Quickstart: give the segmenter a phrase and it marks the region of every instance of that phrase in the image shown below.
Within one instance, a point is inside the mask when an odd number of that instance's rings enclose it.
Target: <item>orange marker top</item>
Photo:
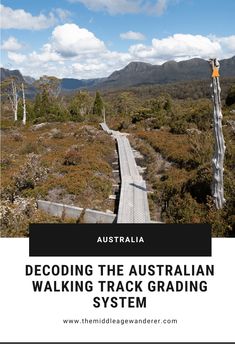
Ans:
[[[212,77],[219,77],[220,76],[219,73],[219,69],[215,67],[213,70]]]

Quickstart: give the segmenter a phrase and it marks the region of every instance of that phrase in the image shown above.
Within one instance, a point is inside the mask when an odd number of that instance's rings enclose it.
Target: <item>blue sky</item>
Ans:
[[[1,7],[1,31],[2,35],[1,44],[1,63],[3,67],[20,69],[26,75],[38,77],[44,74],[62,77],[87,78],[107,76],[115,70],[122,68],[131,61],[142,61],[154,64],[161,64],[168,60],[174,60],[178,61],[196,57],[201,57],[206,59],[210,57],[227,58],[235,55],[235,29],[234,22],[235,0],[122,0],[43,0],[39,1],[25,0],[18,1],[8,0],[3,0]]]

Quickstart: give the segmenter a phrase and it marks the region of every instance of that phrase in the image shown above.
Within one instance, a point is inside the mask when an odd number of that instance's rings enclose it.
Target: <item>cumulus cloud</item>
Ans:
[[[68,1],[73,3],[77,2],[81,3],[87,7],[88,9],[96,11],[105,11],[111,14],[118,14],[131,13],[138,13],[140,9],[140,4],[143,2],[140,0],[121,0],[117,1],[109,0],[70,0]]]
[[[136,45],[131,46],[129,50],[132,55],[138,59],[154,61],[155,60],[162,62],[169,60],[181,60],[196,57],[206,58],[213,57],[218,57],[223,56],[223,50],[221,44],[219,40],[213,40],[207,37],[201,35],[181,34],[177,34],[161,39],[153,38],[151,46],[146,46],[142,44]]]
[[[122,33],[120,34],[120,38],[124,40],[145,40],[145,38],[144,34],[140,33],[141,32],[127,31],[129,32]]]
[[[24,75],[30,75],[34,77],[38,77],[45,74],[60,77],[70,77],[82,79],[108,76],[114,71],[122,68],[132,61],[142,61],[153,64],[161,64],[169,60],[174,60],[178,61],[198,57],[206,59],[213,57],[217,57],[221,59],[227,58],[233,56],[235,51],[235,35],[226,37],[221,37],[184,34],[177,34],[160,39],[156,38],[152,39],[151,45],[146,45],[141,43],[130,46],[128,51],[124,52],[113,51],[106,47],[103,41],[96,37],[95,34],[74,24],[64,24],[56,27],[53,31],[49,42],[43,45],[41,50],[32,52],[26,55],[9,50],[8,57],[14,67],[20,69]]]
[[[33,16],[31,13],[27,12],[23,9],[14,9],[5,6],[1,4],[0,6],[1,24],[1,29],[19,29],[36,30],[40,30],[48,28],[66,20],[71,14],[68,10],[63,9],[59,8],[53,9],[47,16],[41,13],[37,16]]]
[[[54,11],[55,13],[59,18],[60,19],[63,21],[67,19],[67,18],[71,16],[71,12],[65,9],[60,8],[56,8]]]
[[[38,30],[47,28],[55,24],[56,20],[54,15],[51,12],[47,17],[43,14],[39,14],[38,16],[34,16],[30,13],[22,9],[18,9],[14,10],[12,8],[4,6],[5,5],[0,5],[1,23],[1,28],[6,29],[25,29]]]
[[[106,51],[107,52],[100,53],[97,57],[79,58],[79,62],[72,63],[72,72],[70,72],[70,76],[74,77],[85,78],[106,77],[115,71],[121,69],[128,64],[131,60],[130,54],[126,53]]]
[[[26,55],[18,53],[12,52],[8,52],[8,56],[9,60],[10,60],[16,64],[19,65],[17,64],[22,64],[24,61],[25,63],[26,57],[27,59]]]
[[[116,1],[112,0],[68,0],[69,2],[74,3],[78,2],[81,3],[91,10],[98,11],[105,11],[113,15],[118,14],[123,14],[130,13],[132,14],[144,12],[144,13],[162,15],[167,8],[167,4],[169,0],[151,0],[153,1],[145,0],[120,0]]]
[[[105,49],[104,42],[95,37],[93,33],[84,28],[80,28],[77,24],[65,24],[64,25],[58,26],[53,30],[52,35],[53,48],[64,57],[71,57],[82,54],[87,53],[96,53],[101,51]]]
[[[23,64],[27,67],[34,67],[39,68],[37,67],[43,68],[44,64],[51,64],[55,66],[55,61],[56,63],[60,63],[64,64],[63,59],[59,54],[54,51],[51,44],[49,43],[48,43],[44,45],[43,46],[39,52],[34,51],[26,55],[27,54],[16,53],[12,51],[8,51],[8,56],[9,60],[10,60],[16,64]]]
[[[161,15],[164,13],[167,7],[167,2],[169,1],[165,0],[158,0],[155,6],[156,14],[160,16]]]
[[[31,63],[35,63],[34,62],[37,64],[39,63],[41,64],[47,62],[55,62],[62,61],[62,59],[60,55],[56,52],[53,49],[51,44],[49,43],[48,43],[44,45],[43,46],[40,52],[38,53],[35,51],[34,51],[28,55],[28,58]]]
[[[235,35],[230,35],[232,36],[224,37],[220,37],[220,38],[215,36],[211,36],[211,40],[219,43],[223,51],[223,54],[230,57],[235,55]]]
[[[3,50],[10,51],[17,51],[21,49],[22,48],[22,44],[18,42],[18,41],[15,37],[11,36],[6,40],[2,42],[4,43],[1,45],[1,49]]]

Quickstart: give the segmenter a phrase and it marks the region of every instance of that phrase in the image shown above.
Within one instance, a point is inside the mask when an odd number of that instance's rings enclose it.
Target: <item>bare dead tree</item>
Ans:
[[[26,118],[27,116],[26,107],[25,94],[24,87],[24,83],[22,83],[22,93],[23,109],[23,123],[25,126],[26,122]]]
[[[104,106],[102,109],[103,122],[106,123],[106,110]]]
[[[215,141],[215,148],[214,155],[212,160],[213,170],[212,195],[214,199],[215,203],[217,209],[222,209],[225,202],[224,193],[224,181],[223,183],[224,161],[225,149],[226,149],[223,135],[222,124],[223,115],[222,114],[220,93],[221,93],[219,78],[219,71],[220,65],[218,59],[210,59],[210,63],[212,67],[212,83],[213,95],[212,95],[214,107],[214,123],[213,125]]]
[[[11,103],[12,108],[14,115],[14,121],[17,121],[18,115],[18,97],[17,88],[14,80],[12,80],[11,83],[12,90],[11,94],[8,95],[9,98]]]

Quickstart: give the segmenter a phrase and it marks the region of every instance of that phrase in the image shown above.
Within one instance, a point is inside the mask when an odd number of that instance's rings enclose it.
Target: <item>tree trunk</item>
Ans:
[[[14,121],[17,121],[18,117],[18,96],[16,86],[14,81],[12,81],[12,104],[14,115]]]
[[[225,145],[222,128],[222,121],[223,115],[222,117],[221,100],[220,95],[221,91],[219,79],[219,69],[220,65],[217,59],[212,59],[211,63],[213,71],[212,77],[213,97],[212,95],[214,106],[214,125],[213,127],[215,139],[215,148],[214,155],[212,161],[213,171],[212,194],[214,198],[215,204],[217,209],[222,209],[225,202],[224,193],[224,188],[223,175],[224,167],[223,169],[225,150],[226,149]]]
[[[25,126],[26,122],[26,116],[27,114],[26,109],[25,94],[24,88],[24,84],[22,82],[22,90],[23,106],[23,123]]]
[[[105,124],[106,122],[106,111],[104,106],[102,110],[103,120]]]

